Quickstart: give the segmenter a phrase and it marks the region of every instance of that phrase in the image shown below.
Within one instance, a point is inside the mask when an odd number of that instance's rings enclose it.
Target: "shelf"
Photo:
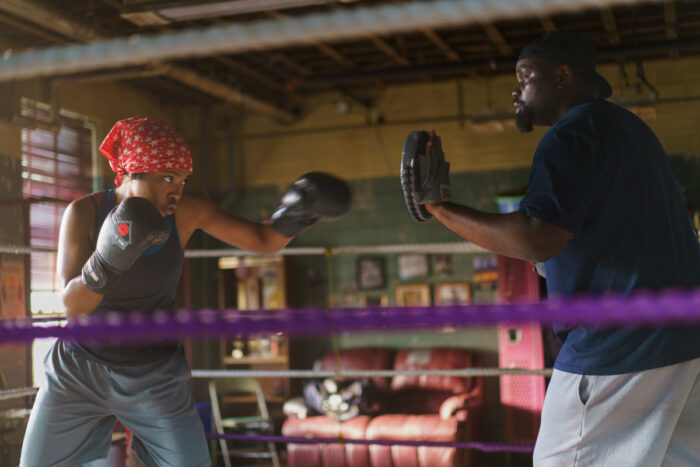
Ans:
[[[242,395],[238,396],[233,395],[229,396],[222,396],[222,403],[256,403],[258,398],[254,395]],[[275,396],[265,395],[265,401],[272,403],[283,403],[288,399],[283,396]]]
[[[288,360],[287,356],[281,355],[276,356],[262,357],[248,356],[240,358],[234,358],[229,356],[223,357],[223,363],[229,365],[245,365],[260,364],[264,365],[269,364],[269,365],[278,364],[287,364]]]

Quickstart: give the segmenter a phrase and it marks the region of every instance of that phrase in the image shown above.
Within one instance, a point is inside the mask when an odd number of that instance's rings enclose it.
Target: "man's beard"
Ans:
[[[518,129],[522,132],[529,132],[533,131],[534,124],[533,115],[524,105],[521,105],[519,112],[516,112],[515,117],[515,122]]]

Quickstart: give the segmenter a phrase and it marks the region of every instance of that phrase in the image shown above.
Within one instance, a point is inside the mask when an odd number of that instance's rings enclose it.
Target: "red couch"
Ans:
[[[478,440],[478,429],[482,397],[482,378],[464,378],[422,375],[375,379],[375,383],[385,394],[382,414],[373,416],[361,415],[344,422],[338,422],[325,416],[314,416],[306,418],[288,418],[282,427],[283,436],[343,437],[343,438],[422,441],[457,441]],[[288,467],[393,467],[426,467],[469,466],[472,454],[469,450],[438,447],[424,447],[341,444],[320,445],[312,444],[287,444]],[[397,350],[378,348],[360,348],[341,351],[340,359],[334,354],[328,354],[322,361],[321,370],[346,369],[350,370],[377,369],[413,370],[424,369],[453,369],[479,366],[479,362],[470,351],[454,348],[414,349]]]

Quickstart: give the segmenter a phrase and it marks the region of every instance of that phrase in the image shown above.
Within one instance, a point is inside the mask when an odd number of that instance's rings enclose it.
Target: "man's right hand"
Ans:
[[[150,201],[144,198],[136,197],[131,197],[125,199],[108,214],[100,230],[95,251],[82,268],[82,281],[92,291],[100,294],[104,294],[114,287],[121,277],[135,262],[148,247],[162,243],[168,239],[169,233],[169,227],[162,215]]]

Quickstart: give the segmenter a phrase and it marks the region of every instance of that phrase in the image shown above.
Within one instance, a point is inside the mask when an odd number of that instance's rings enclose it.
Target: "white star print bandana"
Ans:
[[[134,116],[116,123],[99,147],[100,152],[107,158],[112,169],[117,175],[115,179],[116,186],[121,186],[123,174],[155,172],[167,170],[180,170],[193,171],[193,166],[191,152],[183,137],[172,127],[162,122],[146,117]]]

